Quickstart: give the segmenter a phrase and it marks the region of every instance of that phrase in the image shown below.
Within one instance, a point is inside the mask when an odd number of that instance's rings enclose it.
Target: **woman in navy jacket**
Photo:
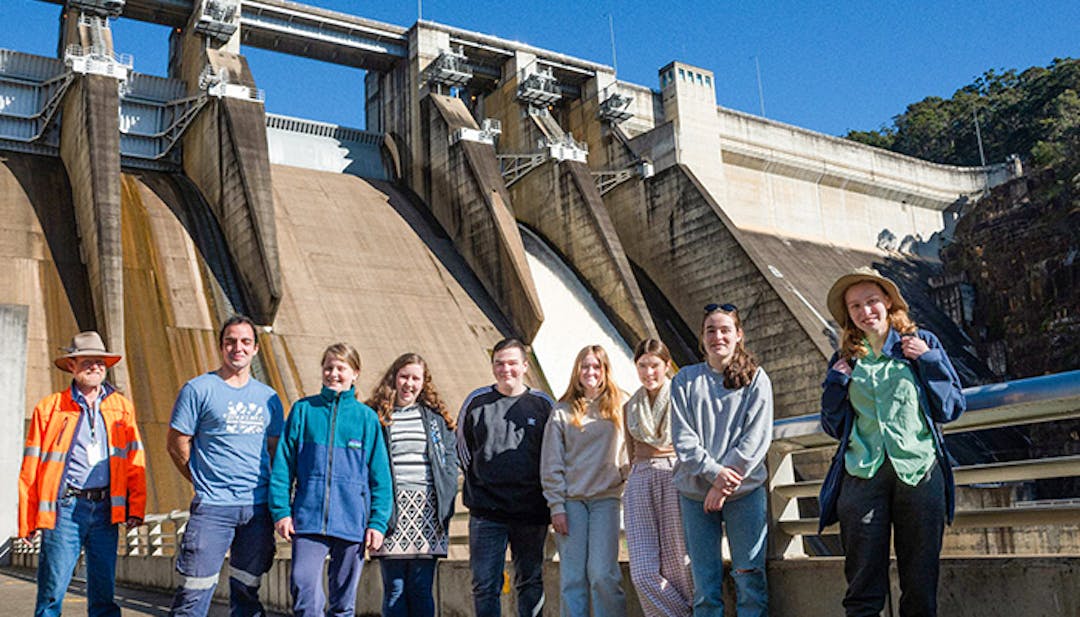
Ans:
[[[380,559],[384,589],[383,617],[431,617],[436,613],[432,590],[437,558],[447,556],[449,544],[449,524],[454,512],[457,484],[458,464],[454,421],[434,385],[426,361],[416,353],[406,353],[397,358],[384,374],[368,402],[377,412],[383,427],[383,437],[390,455],[394,502],[389,531],[382,547],[370,554]]]
[[[959,379],[938,339],[932,333],[917,328],[907,315],[908,305],[893,282],[869,268],[861,268],[836,280],[829,293],[827,306],[843,332],[840,351],[833,356],[823,387],[821,420],[824,431],[841,441],[821,491],[821,529],[839,520],[845,556],[845,575],[849,584],[843,602],[847,617],[880,615],[888,591],[889,541],[892,535],[901,586],[900,616],[936,616],[938,567],[945,523],[951,522],[954,510],[954,488],[949,459],[939,425],[957,419],[966,407]]]

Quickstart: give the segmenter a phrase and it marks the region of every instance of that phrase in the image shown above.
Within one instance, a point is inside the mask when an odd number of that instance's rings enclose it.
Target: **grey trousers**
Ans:
[[[944,478],[936,463],[915,487],[900,481],[887,457],[886,461],[871,479],[860,479],[845,473],[837,505],[848,587],[843,602],[847,617],[877,617],[883,609],[889,585],[889,542],[892,534],[901,590],[900,617],[934,617],[937,613],[937,592],[939,573],[939,560],[946,517]]]

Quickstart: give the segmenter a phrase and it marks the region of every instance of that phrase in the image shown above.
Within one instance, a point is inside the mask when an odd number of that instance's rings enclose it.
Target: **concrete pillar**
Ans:
[[[600,104],[609,96],[615,92],[616,80],[614,73],[606,71],[597,71],[594,77],[581,85],[581,98],[569,104],[565,114],[567,130],[573,134],[576,140],[587,145],[589,153],[588,164],[591,170],[609,170],[618,168],[626,159],[625,147],[613,137],[611,126],[599,117]]]
[[[101,71],[89,71],[77,77],[64,96],[60,138],[60,156],[70,178],[81,250],[87,268],[97,328],[109,349],[125,350],[123,274],[121,224],[119,93],[120,80]],[[84,55],[92,53],[95,61],[113,58],[112,40],[106,18],[92,17],[93,26],[80,23],[81,11],[70,9],[64,22],[62,50],[77,44]],[[111,381],[124,390],[128,385],[126,366],[120,365],[111,370]]]
[[[625,340],[632,346],[644,338],[658,335],[613,224],[586,163],[571,160],[559,161],[552,159],[532,170],[509,188],[516,219],[539,233],[576,271]],[[535,55],[519,51],[503,65],[503,80],[498,89],[486,97],[486,108],[491,116],[500,120],[502,128],[499,144],[500,154],[540,152],[539,141],[547,139],[562,142],[567,132],[547,109],[531,109],[517,98],[518,87],[526,73],[534,71]]]
[[[246,312],[259,324],[272,324],[282,295],[276,228],[263,103],[257,100],[255,82],[245,58],[239,54],[239,7],[232,13],[216,13],[207,10],[206,0],[196,1],[192,16],[186,28],[173,34],[173,54],[169,74],[184,80],[193,95],[209,88],[210,100],[182,137],[184,171],[199,189],[223,231],[229,254],[239,276],[242,298],[229,298],[238,309]]]
[[[431,187],[424,196],[432,212],[513,326],[517,335],[530,342],[539,330],[543,317],[538,295],[525,255],[524,246],[510,206],[510,195],[503,181],[493,145],[460,139],[450,146],[450,137],[459,129],[479,129],[462,100],[430,93],[421,105],[427,126],[425,158],[429,161]]]
[[[0,346],[6,357],[0,364],[0,389],[4,394],[0,399],[0,478],[5,478],[0,484],[0,566],[11,565],[11,538],[18,533],[18,488],[16,480],[21,466],[26,412],[26,384],[29,306],[23,305],[1,304],[0,309]]]
[[[662,100],[665,119],[674,122],[675,134],[676,162],[684,164],[692,170],[694,174],[718,203],[724,204],[726,187],[719,136],[720,128],[716,102],[714,77],[712,72],[680,62],[672,62],[660,70]]]
[[[450,48],[450,40],[449,33],[424,27],[419,23],[411,30],[409,40],[408,85],[404,91],[395,93],[396,96],[407,95],[409,125],[409,147],[412,164],[409,168],[407,179],[413,189],[423,195],[424,174],[430,162],[426,160],[425,154],[426,146],[421,136],[423,132],[423,116],[421,110],[421,101],[428,93],[427,86],[423,79],[423,74],[429,64],[437,58],[441,52]]]

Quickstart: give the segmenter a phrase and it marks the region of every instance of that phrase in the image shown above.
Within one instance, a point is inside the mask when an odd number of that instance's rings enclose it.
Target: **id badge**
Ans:
[[[92,441],[89,448],[86,451],[87,461],[88,467],[93,468],[100,462],[104,460],[103,449],[100,438],[99,438]]]

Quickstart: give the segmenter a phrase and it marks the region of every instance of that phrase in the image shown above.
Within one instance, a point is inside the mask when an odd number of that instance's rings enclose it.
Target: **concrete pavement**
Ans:
[[[31,570],[12,568],[0,568],[0,613],[11,615],[33,615],[36,593],[35,573]],[[115,597],[124,617],[145,616],[163,617],[167,615],[172,598],[170,594],[117,586]],[[85,614],[87,602],[85,580],[73,580],[65,597],[63,611],[65,615],[77,616]],[[228,606],[216,604],[211,607],[208,617],[226,617],[228,613]],[[282,613],[268,613],[276,616]]]

